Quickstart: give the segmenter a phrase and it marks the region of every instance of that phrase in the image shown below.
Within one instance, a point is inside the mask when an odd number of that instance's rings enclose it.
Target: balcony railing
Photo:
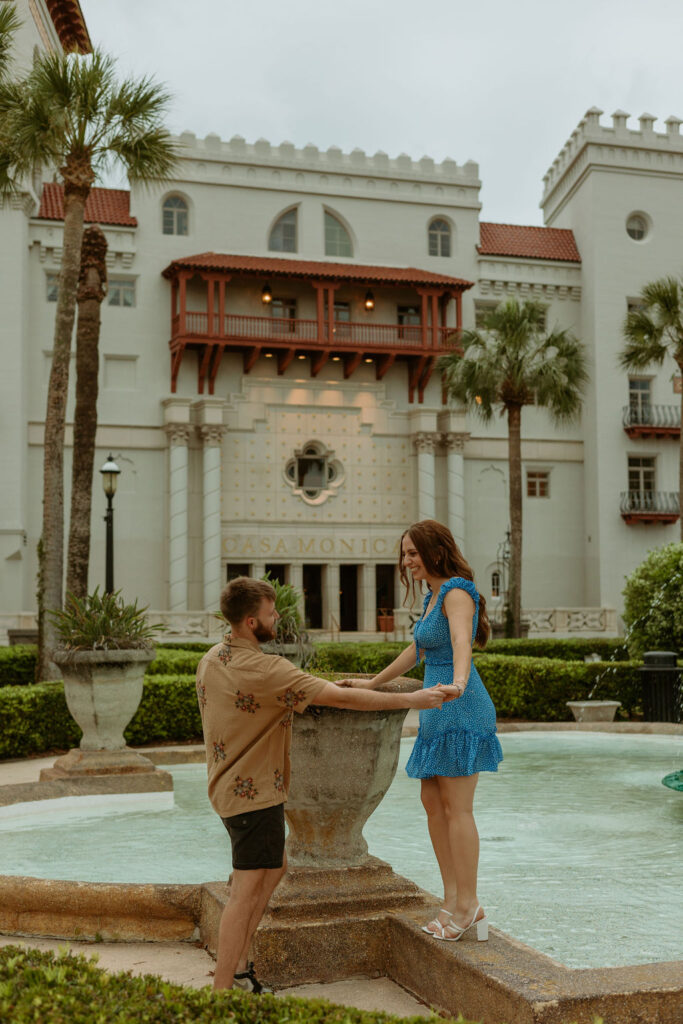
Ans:
[[[317,320],[225,314],[221,322],[218,314],[214,314],[209,334],[209,313],[186,311],[184,325],[178,315],[172,318],[173,337],[182,336],[189,339],[240,341],[262,344],[272,342],[277,345],[320,345],[326,347],[330,346],[329,323],[325,321],[321,338]],[[331,343],[340,347],[387,348],[403,348],[414,350],[423,347],[423,332],[421,325],[379,324],[334,321]],[[438,348],[447,348],[455,345],[456,331],[454,327],[437,327]],[[432,325],[426,329],[427,346],[432,347]]]
[[[631,437],[676,437],[680,436],[681,423],[680,408],[676,406],[643,404],[635,407],[627,406],[623,408],[622,422],[625,431]]]
[[[680,516],[679,497],[678,492],[664,492],[641,490],[622,492],[621,497],[620,512],[626,522],[651,522],[664,523],[675,522]]]

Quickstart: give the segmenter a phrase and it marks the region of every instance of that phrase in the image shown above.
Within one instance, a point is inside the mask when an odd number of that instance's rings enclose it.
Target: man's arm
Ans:
[[[392,693],[376,692],[360,688],[350,688],[339,686],[333,683],[327,683],[325,687],[317,694],[312,702],[317,705],[329,706],[353,710],[373,710],[415,708],[421,709],[440,708],[443,703],[457,698],[460,694],[460,689],[452,686],[437,686],[406,693]]]
[[[355,688],[371,690],[404,674],[416,665],[416,650],[414,641],[406,648],[387,666],[374,677],[368,680],[350,679],[346,681],[348,685]]]

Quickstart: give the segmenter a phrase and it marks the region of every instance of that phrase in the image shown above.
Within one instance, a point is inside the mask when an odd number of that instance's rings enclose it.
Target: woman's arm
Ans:
[[[453,654],[453,685],[461,686],[464,692],[470,674],[472,646],[471,639],[474,614],[476,609],[472,597],[462,589],[452,589],[446,595],[442,604],[443,611],[448,620]]]
[[[416,650],[414,641],[398,655],[396,659],[370,680],[345,680],[338,685],[346,684],[348,686],[352,685],[354,688],[373,689],[382,684],[390,681],[404,674],[416,665]]]

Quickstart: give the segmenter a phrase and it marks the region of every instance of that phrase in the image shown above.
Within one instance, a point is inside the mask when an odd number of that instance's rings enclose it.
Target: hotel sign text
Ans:
[[[297,559],[333,557],[385,557],[393,561],[398,557],[400,535],[394,534],[387,536],[363,536],[326,534],[301,536],[259,536],[240,534],[231,534],[223,538],[223,556],[228,557],[251,557],[266,558],[275,557]]]

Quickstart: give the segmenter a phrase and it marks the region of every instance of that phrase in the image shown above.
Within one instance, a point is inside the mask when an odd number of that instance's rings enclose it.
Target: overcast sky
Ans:
[[[645,111],[657,117],[656,131],[664,131],[663,120],[671,114],[683,117],[683,3],[679,0],[517,0],[280,0],[80,0],[93,42],[119,58],[122,73],[151,74],[168,86],[174,96],[168,124],[174,133],[188,129],[201,136],[214,131],[226,140],[236,133],[252,142],[262,136],[275,145],[287,139],[299,147],[311,142],[323,149],[336,144],[347,152],[358,146],[371,155],[381,149],[393,157],[401,152],[480,163],[482,219],[540,225],[541,178],[586,110],[594,105],[605,111],[604,124],[618,107],[637,117]]]

